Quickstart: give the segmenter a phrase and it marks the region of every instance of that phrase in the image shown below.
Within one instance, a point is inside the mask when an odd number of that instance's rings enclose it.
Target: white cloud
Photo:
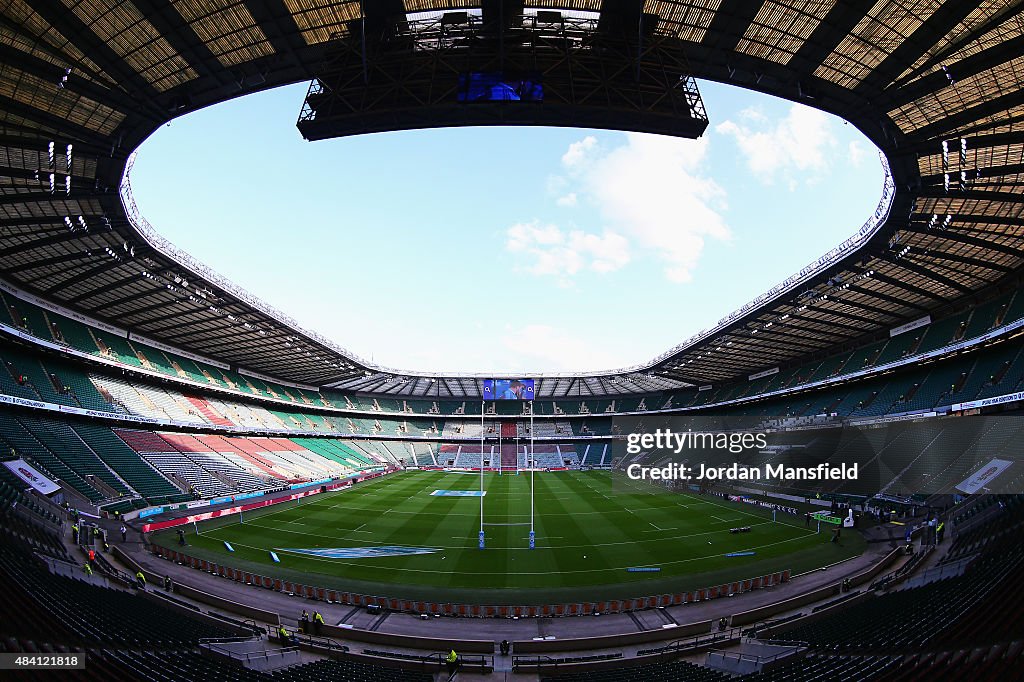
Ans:
[[[794,173],[803,173],[805,182],[812,183],[820,178],[820,174],[829,169],[828,152],[837,145],[828,116],[822,112],[802,105],[793,104],[785,117],[772,124],[766,119],[753,116],[740,116],[745,120],[743,124],[728,120],[716,126],[716,133],[733,138],[746,160],[748,168],[762,182],[769,185],[781,177],[790,181]]]
[[[613,232],[606,231],[600,236],[593,234],[588,234],[578,230],[573,230],[569,236],[570,248],[590,256],[590,268],[598,272],[610,272],[621,268],[629,262],[628,241],[620,235]]]
[[[761,109],[756,107],[747,107],[740,111],[738,115],[742,118],[753,121],[759,122],[763,122],[767,120],[767,118]]]
[[[561,159],[563,166],[570,170],[581,166],[589,155],[595,151],[598,145],[597,140],[594,136],[588,136],[577,142],[571,144]]]
[[[534,274],[555,276],[563,286],[574,275],[584,270],[605,274],[621,269],[640,254],[660,264],[665,278],[674,283],[690,282],[709,238],[728,242],[732,235],[720,212],[725,209],[725,191],[703,173],[709,144],[708,139],[692,140],[627,132],[624,143],[608,150],[592,135],[571,144],[560,159],[566,174],[549,178],[548,189],[558,188],[557,205],[593,208],[601,224],[599,230],[564,229],[554,225],[541,225],[538,221],[514,225],[508,230],[506,248],[521,257],[519,267]]]
[[[677,283],[690,281],[704,248],[706,239],[730,240],[730,232],[720,212],[725,206],[725,192],[718,184],[701,174],[709,143],[707,139],[690,140],[635,133],[628,133],[625,144],[603,155],[592,156],[586,168],[580,171],[581,190],[595,205],[608,225],[661,263],[666,278]]]
[[[522,223],[512,226],[507,232],[507,247],[512,251],[525,251],[534,246],[548,246],[564,242],[564,236],[561,230],[555,225],[541,226],[537,220],[531,223]]]
[[[628,263],[630,258],[628,244],[625,238],[613,232],[605,231],[600,235],[588,233],[577,229],[566,231],[555,225],[542,225],[537,221],[529,223],[520,223],[508,228],[506,235],[506,249],[521,258],[516,266],[535,275],[548,275],[557,277],[563,285],[568,283],[568,278],[585,269],[603,273],[619,269]]]
[[[856,168],[860,168],[867,153],[863,146],[856,140],[849,141],[848,150],[848,157],[851,165]]]

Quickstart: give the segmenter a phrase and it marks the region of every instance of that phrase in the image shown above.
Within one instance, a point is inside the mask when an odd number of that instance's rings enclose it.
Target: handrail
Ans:
[[[690,637],[673,640],[664,646],[638,650],[637,657],[646,656],[670,656],[689,649],[720,641],[729,641],[742,638],[743,629],[739,627],[731,627],[726,630],[721,630],[709,633],[694,635]]]
[[[791,649],[766,656],[749,653],[745,653],[741,651],[734,651],[714,649],[707,653],[712,654],[717,654],[726,659],[734,659],[738,661],[750,660],[756,663],[769,663],[784,657],[792,655],[796,649]],[[783,646],[798,646],[796,645],[778,644],[772,641],[772,645]]]
[[[282,657],[290,653],[298,653],[301,649],[297,646],[289,646],[252,652],[238,652],[216,644],[212,643],[207,645],[208,649],[225,655],[235,660],[243,660],[248,663],[254,660],[260,659],[268,661],[273,657],[275,658]]]
[[[891,583],[897,583],[910,574],[935,550],[935,546],[928,546],[922,551],[916,552],[908,561],[895,570],[885,575],[873,582],[870,586],[870,590],[888,589]]]
[[[266,629],[261,626],[256,622],[254,618],[250,618],[241,621],[243,625],[247,625],[251,624],[253,631],[259,639],[262,639]]]
[[[808,614],[801,612],[782,617],[758,621],[749,627],[743,629],[742,636],[753,638],[758,638],[758,635],[761,630],[769,629],[803,617]]]
[[[491,669],[493,669],[493,655],[479,654],[458,654],[458,664],[461,668],[465,666],[474,667],[479,666],[481,672],[486,672],[489,661]],[[445,652],[436,652],[422,656],[422,659],[424,663],[436,660],[438,667],[444,667],[447,663],[446,658],[448,654]]]
[[[234,643],[239,642],[251,641],[253,637],[236,636],[234,637],[210,637],[200,638],[198,641],[199,644]]]
[[[343,653],[350,652],[350,647],[331,638],[305,634],[306,643],[311,646],[317,646],[327,648],[329,652],[336,650]],[[303,635],[300,633],[295,633],[293,636],[295,640],[301,643]]]
[[[616,651],[611,653],[597,654],[583,654],[574,656],[569,654],[557,658],[548,655],[538,654],[522,654],[513,656],[513,672],[518,667],[534,667],[539,668],[543,666],[552,668],[556,673],[560,665],[568,666],[591,663],[600,663],[623,658],[623,651]]]
[[[803,640],[774,640],[770,640],[773,645],[787,646],[806,647],[811,647],[810,642]]]
[[[538,655],[513,655],[512,660],[513,672],[519,666],[524,664],[533,666],[538,667],[542,664],[542,660],[548,665],[552,667],[554,671],[558,671],[559,660],[547,655]],[[529,662],[532,658],[532,664]]]

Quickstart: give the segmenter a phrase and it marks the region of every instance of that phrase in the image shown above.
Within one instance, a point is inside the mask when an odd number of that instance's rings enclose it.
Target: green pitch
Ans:
[[[846,531],[840,545],[829,542],[829,534],[805,528],[802,521],[779,513],[777,523],[761,508],[714,497],[676,493],[632,483],[620,475],[594,471],[537,473],[534,477],[536,549],[528,549],[531,475],[485,475],[484,516],[487,548],[479,551],[480,497],[431,496],[434,490],[479,490],[480,475],[410,471],[345,489],[252,512],[199,524],[199,536],[188,530],[191,555],[260,573],[336,589],[403,598],[470,600],[491,604],[633,597],[699,588],[787,569],[797,573],[831,564],[862,552],[865,543],[857,532]],[[344,559],[305,554],[294,550],[324,550],[349,549]],[[177,549],[174,530],[155,534],[155,543]],[[427,551],[409,555],[351,557],[381,549],[391,552]],[[628,567],[660,567],[660,572],[628,573]],[[751,526],[750,533],[730,534],[730,527]],[[729,552],[754,551],[753,556],[725,557]],[[281,564],[271,562],[271,549],[280,557]],[[224,540],[233,545],[234,553],[226,551]]]

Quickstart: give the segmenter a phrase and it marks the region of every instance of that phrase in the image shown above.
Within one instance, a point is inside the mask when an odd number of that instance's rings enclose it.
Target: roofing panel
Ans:
[[[525,0],[524,5],[529,8],[536,8],[562,10],[583,11],[589,11],[596,12],[601,10],[603,0]]]
[[[273,49],[266,37],[249,10],[241,0],[172,0],[173,6],[214,56],[225,66],[231,66],[273,54]]]
[[[157,90],[162,92],[197,78],[197,74],[188,63],[144,16],[135,5],[127,0],[61,0],[69,10],[107,45],[124,59],[126,63]]]
[[[660,20],[656,31],[660,34],[673,36],[688,42],[702,42],[713,19],[723,0],[646,0],[643,12],[658,15]]]
[[[1024,57],[1018,57],[1003,63],[999,66],[968,77],[950,82],[947,86],[937,91],[928,93],[925,97],[895,109],[889,112],[890,117],[904,132],[910,132],[941,118],[951,115],[989,99],[1019,90],[1018,85],[1024,72]]]
[[[335,35],[347,33],[347,22],[362,18],[361,2],[357,0],[284,0],[285,5],[291,14],[305,41],[311,45],[325,42]]]
[[[737,51],[785,65],[803,45],[828,13],[836,5],[836,0],[808,0],[785,3],[767,0],[762,6],[755,18],[737,45]]]
[[[0,65],[0,95],[11,99],[46,113],[64,118],[77,125],[105,134],[111,134],[125,118],[125,114],[66,89],[57,87],[55,83],[45,81],[34,75],[18,69],[10,65]]]
[[[871,9],[816,70],[814,75],[846,88],[853,88],[860,84],[870,73],[941,5],[940,0],[877,0]]]
[[[65,68],[73,68],[75,72],[95,81],[101,81],[110,86],[114,81],[80,49],[53,27],[23,0],[6,0],[0,10],[5,17],[9,17],[18,29],[17,33],[8,26],[0,27],[0,42],[52,64]]]
[[[901,81],[930,64],[930,68],[923,71],[918,75],[924,75],[941,69],[942,65],[949,65],[1024,34],[1024,18],[1018,12],[1011,12],[1002,20],[997,19],[1000,14],[1004,14],[1017,3],[1004,0],[982,0],[970,14],[952,30],[939,37],[935,45],[929,49],[900,75],[896,82]],[[973,35],[994,20],[998,22],[980,35]]]
[[[415,12],[445,10],[453,10],[480,7],[480,0],[403,0],[404,9],[408,13]]]

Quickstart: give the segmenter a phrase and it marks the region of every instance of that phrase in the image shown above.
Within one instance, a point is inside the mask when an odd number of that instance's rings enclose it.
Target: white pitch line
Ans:
[[[293,535],[301,535],[319,538],[322,542],[343,541],[351,531],[345,531],[341,537],[324,533],[314,533],[292,530],[287,528],[266,526],[254,523],[246,523],[250,525]],[[590,549],[604,547],[634,545],[638,542],[635,538],[621,541],[602,543],[594,543],[562,546],[558,549]],[[693,537],[701,537],[709,535],[715,535],[721,531],[708,530],[708,531],[678,535],[671,535],[664,538],[647,540],[643,542],[663,542],[667,540],[682,540]],[[370,544],[385,545],[390,543],[384,540],[367,539],[362,541]],[[459,546],[442,546],[438,549],[461,549],[470,548],[469,546],[457,545]],[[772,523],[769,519],[758,523],[752,523],[751,528]],[[217,529],[204,534],[219,540],[213,533],[222,529]],[[231,540],[232,544],[241,544]],[[456,539],[467,539],[462,536]],[[807,533],[813,535],[813,530]],[[475,543],[470,547],[475,548]],[[522,549],[520,548],[507,548],[511,549]]]
[[[389,567],[383,570],[394,572],[431,574],[506,576],[505,572],[482,573],[475,571],[429,570],[404,567]],[[316,561],[338,565],[365,567],[366,563],[354,563],[350,561],[307,555],[302,555],[302,559],[309,561]],[[691,557],[684,559],[660,562],[660,566],[678,565],[720,557],[722,554],[715,554]],[[612,573],[623,569],[632,564],[626,566],[562,571],[558,571],[559,574],[599,573],[603,572]],[[803,539],[803,535],[789,539],[757,546],[750,547],[744,551],[756,550],[779,545]],[[232,540],[232,544],[265,552],[267,548],[253,546]],[[503,547],[501,548],[491,548],[507,551],[534,551],[524,547]],[[555,572],[537,572],[523,571],[516,575],[550,575]],[[476,548],[474,546],[448,547],[442,549],[467,549]],[[579,547],[597,547],[609,545],[591,545]],[[556,549],[544,546],[536,549]],[[210,532],[209,536],[219,539]],[[623,543],[608,543],[612,544],[625,544]]]

